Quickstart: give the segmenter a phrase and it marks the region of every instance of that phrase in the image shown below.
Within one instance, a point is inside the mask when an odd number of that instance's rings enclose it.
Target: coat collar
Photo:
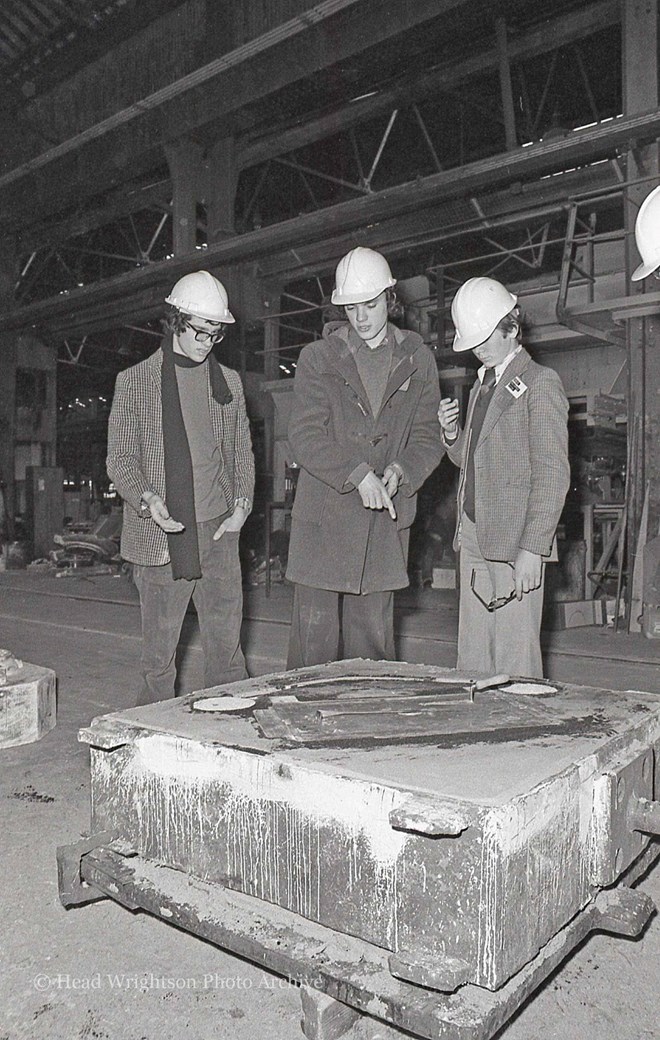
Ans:
[[[144,363],[147,368],[159,394],[160,394],[162,386],[162,374],[163,352],[161,347],[156,352],[148,357]],[[216,403],[212,392],[211,381],[209,378],[208,383],[208,395],[209,405],[212,411]]]
[[[145,361],[151,377],[159,389],[161,388],[163,353],[161,348],[160,348]]]
[[[384,394],[383,403],[406,382],[417,369],[417,352],[423,343],[422,338],[416,333],[399,329],[388,322],[388,335],[392,340],[392,368]],[[359,395],[365,392],[360,378],[355,360],[348,344],[350,325],[346,322],[328,323],[323,330],[323,342],[327,345],[326,356],[329,365],[337,370],[349,386]]]

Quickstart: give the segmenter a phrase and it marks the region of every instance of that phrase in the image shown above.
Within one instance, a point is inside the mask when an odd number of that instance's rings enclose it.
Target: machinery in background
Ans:
[[[102,515],[93,523],[81,522],[71,525],[62,534],[55,534],[53,539],[58,548],[49,552],[49,561],[56,566],[58,575],[81,572],[98,574],[118,572],[126,569],[126,565],[122,559],[119,552],[122,517],[121,510],[114,510],[110,513]]]

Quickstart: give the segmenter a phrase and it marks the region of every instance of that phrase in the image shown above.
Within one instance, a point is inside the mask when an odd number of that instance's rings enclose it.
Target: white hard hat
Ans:
[[[660,267],[660,186],[658,186],[644,199],[637,216],[635,226],[635,236],[637,247],[643,261],[635,270],[631,277],[633,281],[638,281],[650,275]]]
[[[458,352],[473,349],[488,339],[502,318],[506,316],[517,305],[517,297],[511,293],[499,282],[488,277],[474,277],[465,282],[456,293],[452,302],[451,315],[456,331],[453,343],[453,350]]]
[[[202,270],[185,275],[177,281],[165,301],[181,311],[205,320],[226,323],[234,323],[235,319],[228,309],[228,295],[222,283],[207,271]]]
[[[344,305],[362,303],[373,299],[386,289],[392,287],[396,284],[387,261],[380,253],[365,247],[356,247],[341,259],[336,269],[334,290],[331,297],[331,302],[336,305]]]

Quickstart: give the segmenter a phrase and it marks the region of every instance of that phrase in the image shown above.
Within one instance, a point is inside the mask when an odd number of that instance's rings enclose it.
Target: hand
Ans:
[[[219,540],[225,532],[239,532],[242,528],[247,518],[248,514],[247,510],[241,506],[236,506],[233,513],[223,521],[213,536],[214,541]]]
[[[443,430],[447,434],[452,437],[456,436],[458,432],[459,406],[458,399],[442,398],[440,404],[438,411],[438,419]]]
[[[369,472],[363,479],[358,486],[358,490],[364,507],[377,510],[387,509],[392,519],[396,520],[396,511],[394,507],[390,496],[382,480],[373,472]]]
[[[542,574],[542,556],[521,548],[513,564],[514,577],[517,600],[521,600],[523,595],[540,587]]]
[[[388,495],[392,498],[396,495],[399,486],[403,478],[403,473],[400,467],[396,462],[387,466],[383,474],[382,480]]]
[[[153,520],[161,529],[167,533],[177,533],[184,530],[184,524],[172,518],[163,499],[156,492],[152,492],[148,495],[144,495],[143,500],[148,507]]]

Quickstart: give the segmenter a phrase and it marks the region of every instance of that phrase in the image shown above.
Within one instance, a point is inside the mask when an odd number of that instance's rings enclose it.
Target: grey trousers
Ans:
[[[471,574],[475,570],[475,587],[485,602],[508,595],[514,586],[513,571],[508,563],[485,560],[477,543],[475,524],[463,515],[461,524],[459,620],[457,668],[461,671],[484,673],[491,676],[500,673],[511,675],[541,678],[543,674],[540,644],[540,634],[545,567],[540,588],[523,595],[521,602],[516,599],[490,613],[471,590]]]
[[[173,579],[169,563],[162,566],[135,566],[134,575],[140,598],[142,622],[142,666],[143,686],[136,703],[143,704],[173,697],[176,672],[175,656],[186,611],[192,597],[198,615],[204,658],[204,686],[208,687],[247,678],[247,671],[240,643],[243,598],[241,569],[238,550],[239,532],[227,532],[215,543],[212,538],[220,523],[213,520],[197,524],[202,577],[196,580]]]
[[[360,658],[375,660],[395,660],[393,625],[393,592],[389,591],[358,595],[314,588],[296,583],[294,590],[294,599],[287,664],[287,669],[326,663],[341,659]],[[340,636],[340,615],[341,619],[341,641]]]

